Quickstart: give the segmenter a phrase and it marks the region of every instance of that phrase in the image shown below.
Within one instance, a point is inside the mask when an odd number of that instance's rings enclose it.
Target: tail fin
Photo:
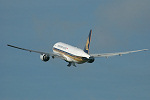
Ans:
[[[85,52],[89,54],[90,43],[91,41],[92,30],[91,29],[88,37],[87,40],[84,50],[84,52]]]

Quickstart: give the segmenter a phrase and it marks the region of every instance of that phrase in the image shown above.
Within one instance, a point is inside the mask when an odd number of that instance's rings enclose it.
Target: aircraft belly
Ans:
[[[73,62],[81,64],[79,63],[85,63],[87,60],[82,59],[82,57],[71,54],[67,53],[68,52],[61,51],[55,48],[54,47],[53,52],[58,54],[62,56],[64,59],[65,60],[69,62]]]

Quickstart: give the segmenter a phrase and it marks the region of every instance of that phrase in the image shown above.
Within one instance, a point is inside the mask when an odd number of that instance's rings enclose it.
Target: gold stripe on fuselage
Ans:
[[[73,55],[73,54],[68,53],[58,49],[54,48],[53,49],[54,51],[59,52],[59,53],[68,57],[80,63],[85,63],[87,60],[82,59],[82,57]]]

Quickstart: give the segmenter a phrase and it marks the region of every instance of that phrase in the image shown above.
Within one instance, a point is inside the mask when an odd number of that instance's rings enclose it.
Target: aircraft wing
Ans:
[[[143,49],[139,50],[131,51],[123,52],[119,52],[113,53],[109,53],[95,54],[90,54],[90,56],[95,57],[109,57],[118,55],[121,56],[124,54],[134,53],[134,52],[147,51],[149,49]]]
[[[7,44],[7,46],[19,49],[27,51],[32,52],[38,53],[42,55],[44,54],[55,57],[61,57],[63,56],[53,53],[49,53],[38,51],[28,49],[22,48],[15,46]]]

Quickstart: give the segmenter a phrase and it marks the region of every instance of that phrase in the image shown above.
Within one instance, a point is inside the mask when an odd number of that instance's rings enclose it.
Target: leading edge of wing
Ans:
[[[123,54],[127,54],[137,52],[150,50],[148,49],[143,49],[139,50],[131,51],[123,52],[119,52],[113,53],[109,53],[95,54],[90,54],[90,56],[95,57],[105,57],[116,56],[117,55],[122,56]]]
[[[41,55],[44,54],[52,56],[53,56],[57,55],[53,53],[49,53],[38,51],[28,49],[22,48],[15,46],[7,44],[7,46],[19,49],[31,52],[33,52],[41,54]]]

